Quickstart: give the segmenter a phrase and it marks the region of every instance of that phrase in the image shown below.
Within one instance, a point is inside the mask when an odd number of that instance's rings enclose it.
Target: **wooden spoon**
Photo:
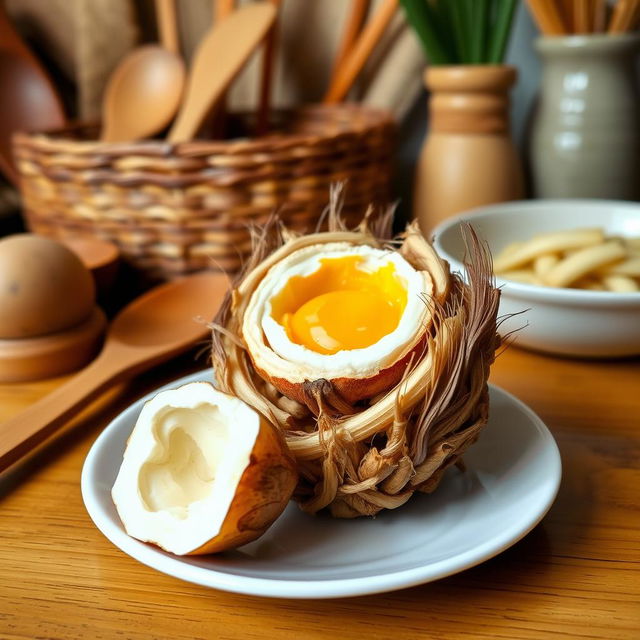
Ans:
[[[276,7],[269,3],[254,3],[242,7],[212,27],[203,39],[194,54],[192,67],[190,71],[184,104],[168,136],[169,142],[192,140],[205,117],[224,93],[268,32],[276,19]]]
[[[58,128],[64,125],[65,119],[62,105],[53,85],[37,60],[14,29],[4,7],[4,3],[0,1],[0,97],[0,169],[14,184],[18,184],[18,173],[13,160],[11,138],[14,132],[22,130],[31,131],[38,131]]]
[[[125,142],[149,137],[165,128],[176,114],[181,100],[185,81],[185,65],[178,53],[178,44],[174,0],[155,0],[162,46],[148,45],[137,48],[125,57],[112,74],[106,87],[103,108],[104,127],[101,136],[102,140],[108,142]]]
[[[34,448],[60,427],[83,405],[114,381],[121,381],[166,360],[207,337],[209,330],[205,323],[214,316],[228,287],[228,279],[221,273],[202,272],[159,286],[132,302],[117,315],[110,326],[102,351],[91,364],[56,390],[8,421],[0,425],[0,472]],[[199,315],[204,321],[195,321]]]
[[[175,0],[156,0],[155,7],[161,44],[163,48],[178,56],[180,52],[177,24]]]

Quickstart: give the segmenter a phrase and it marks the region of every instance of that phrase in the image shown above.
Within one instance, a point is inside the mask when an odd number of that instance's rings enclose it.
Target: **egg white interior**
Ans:
[[[281,361],[278,368],[287,373],[287,379],[294,381],[305,379],[348,377],[361,377],[383,368],[394,362],[407,351],[408,346],[416,343],[416,337],[420,335],[429,315],[428,308],[421,295],[431,293],[431,282],[428,273],[416,271],[398,252],[378,249],[365,245],[355,246],[348,243],[331,243],[306,247],[291,254],[271,268],[254,293],[244,318],[243,330],[245,334],[254,332],[253,327],[259,326],[262,330],[265,344]],[[357,269],[372,273],[391,262],[395,269],[395,275],[400,279],[407,291],[407,302],[396,329],[366,348],[339,351],[333,354],[322,354],[291,341],[284,327],[273,318],[271,300],[279,294],[290,279],[295,276],[308,276],[321,268],[323,259],[341,257],[359,255],[362,259]]]
[[[128,534],[140,540],[154,542],[166,550],[180,555],[191,552],[218,535],[234,497],[242,475],[250,462],[251,453],[259,432],[259,416],[254,410],[237,398],[221,393],[208,383],[192,382],[179,388],[161,392],[144,405],[129,440],[112,492],[113,500]]]

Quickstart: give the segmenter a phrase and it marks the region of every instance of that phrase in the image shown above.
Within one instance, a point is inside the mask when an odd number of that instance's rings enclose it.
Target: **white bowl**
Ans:
[[[558,289],[512,282],[496,277],[496,281],[502,290],[500,315],[524,313],[510,318],[501,326],[501,334],[522,327],[517,333],[516,345],[549,353],[582,357],[614,357],[640,355],[640,293],[615,293],[562,288]],[[453,270],[463,273],[464,245],[460,229],[460,222],[469,222],[495,255],[509,243],[528,239],[536,233],[584,227],[602,227],[607,234],[640,236],[640,203],[598,200],[562,200],[519,201],[493,205],[470,211],[445,221],[434,230],[434,244],[440,255],[450,262]]]

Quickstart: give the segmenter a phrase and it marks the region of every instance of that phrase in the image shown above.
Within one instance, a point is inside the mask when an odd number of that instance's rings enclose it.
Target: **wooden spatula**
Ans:
[[[243,67],[253,52],[258,47],[273,24],[276,17],[276,9],[272,3],[255,3],[243,7],[218,23],[206,34],[195,53],[188,80],[183,106],[167,137],[171,143],[193,139],[203,120]]]

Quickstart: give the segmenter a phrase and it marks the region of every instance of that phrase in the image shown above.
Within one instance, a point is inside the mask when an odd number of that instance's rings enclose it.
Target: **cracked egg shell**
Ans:
[[[303,404],[310,404],[305,383],[321,379],[329,380],[336,392],[350,405],[371,398],[393,387],[400,381],[413,354],[420,355],[431,318],[430,309],[424,298],[433,294],[433,282],[428,272],[415,269],[399,252],[367,245],[336,242],[308,246],[294,251],[272,266],[251,296],[242,322],[242,335],[256,371],[286,396]]]
[[[213,553],[240,546],[258,538],[281,514],[291,497],[297,481],[297,471],[281,434],[257,412],[239,399],[219,391],[207,382],[194,382],[158,394],[144,405],[127,444],[122,464],[112,490],[112,498],[127,533],[136,539],[154,544],[176,555],[191,555]]]

